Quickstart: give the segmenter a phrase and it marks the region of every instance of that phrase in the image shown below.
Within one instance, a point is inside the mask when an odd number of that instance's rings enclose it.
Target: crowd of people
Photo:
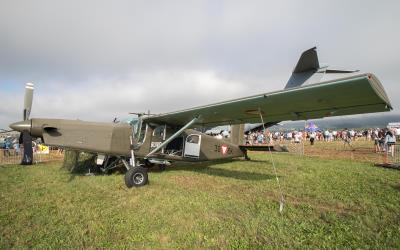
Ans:
[[[276,142],[282,142],[299,143],[309,141],[312,146],[317,141],[330,142],[340,140],[350,145],[352,141],[357,140],[373,141],[374,143],[376,152],[383,152],[387,151],[393,153],[393,145],[400,140],[400,128],[395,128],[391,129],[385,128],[370,128],[372,129],[358,130],[351,129],[335,130],[323,130],[307,131],[303,130],[279,131],[273,131],[265,130],[265,133],[261,130],[250,132],[244,136],[247,145],[268,144],[273,144]]]
[[[7,137],[5,139],[1,140],[0,147],[0,149],[2,149],[4,157],[5,156],[10,156],[11,154],[12,153],[16,155],[19,155],[21,150],[20,147],[20,145],[17,138]]]
[[[20,155],[23,149],[23,144],[20,144],[18,138],[9,136],[1,140],[0,141],[0,151],[2,151],[4,157],[5,156],[16,156]],[[43,150],[44,144],[39,140],[34,140],[36,141],[32,141],[32,149],[33,153],[40,152],[44,151]],[[60,154],[62,153],[62,149],[57,149]]]

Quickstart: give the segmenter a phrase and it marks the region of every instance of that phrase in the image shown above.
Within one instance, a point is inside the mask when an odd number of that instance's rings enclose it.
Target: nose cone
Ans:
[[[24,120],[26,121],[17,122],[10,125],[8,126],[12,129],[20,132],[26,131],[30,131],[31,127],[31,121],[29,120]]]

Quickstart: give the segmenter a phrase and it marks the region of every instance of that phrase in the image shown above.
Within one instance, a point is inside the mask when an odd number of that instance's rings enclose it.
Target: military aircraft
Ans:
[[[96,153],[104,169],[110,169],[119,161],[126,167],[125,184],[129,187],[144,185],[148,183],[147,167],[153,165],[164,167],[175,161],[188,161],[192,162],[207,161],[237,157],[247,157],[247,149],[243,142],[243,129],[245,123],[275,124],[281,121],[294,120],[305,120],[325,117],[377,112],[390,111],[392,107],[383,87],[374,74],[348,70],[338,70],[320,66],[315,47],[303,52],[286,86],[283,90],[246,97],[158,115],[140,114],[129,123],[104,123],[76,120],[29,118],[32,103],[33,85],[29,83],[26,88],[25,101],[23,114],[24,120],[10,125],[12,129],[21,132],[21,139],[25,145],[25,153],[23,164],[31,164],[32,158],[29,144],[32,136],[41,138],[45,144],[81,151]],[[200,132],[197,128],[205,126],[217,126],[220,125],[231,125],[231,134],[229,139],[217,139]],[[331,79],[326,81],[320,79],[329,75]]]

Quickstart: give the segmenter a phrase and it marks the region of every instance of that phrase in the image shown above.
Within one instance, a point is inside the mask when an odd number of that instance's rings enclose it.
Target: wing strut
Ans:
[[[199,117],[196,117],[193,119],[185,125],[179,130],[165,141],[162,143],[157,147],[145,156],[145,160],[146,159],[153,154],[165,146],[174,139],[180,135],[183,131],[189,127],[198,120]]]
[[[282,213],[284,205],[284,199],[281,187],[277,173],[275,165],[272,154],[271,148],[269,147],[268,147],[271,160],[273,166],[276,179],[280,193],[280,199],[279,204],[280,202],[279,212]],[[262,112],[261,108],[259,108],[259,113],[261,120],[263,128],[263,134],[265,134],[265,124],[263,119]]]

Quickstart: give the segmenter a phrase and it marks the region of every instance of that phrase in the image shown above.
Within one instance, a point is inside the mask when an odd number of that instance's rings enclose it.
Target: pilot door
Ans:
[[[184,152],[184,157],[186,157],[199,158],[200,154],[201,140],[201,135],[195,134],[191,134],[193,135],[190,135],[186,138]]]

